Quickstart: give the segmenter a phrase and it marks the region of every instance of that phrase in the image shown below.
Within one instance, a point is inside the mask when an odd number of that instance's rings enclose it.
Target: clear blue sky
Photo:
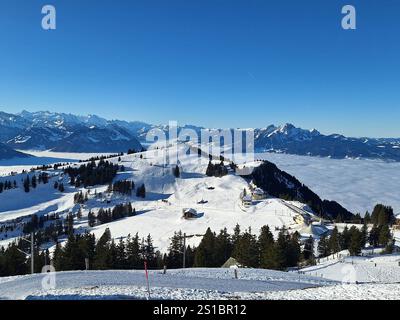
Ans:
[[[400,137],[400,18],[400,0],[304,0],[278,1],[258,0],[51,0],[47,1],[27,0],[0,0],[0,110],[8,112],[47,110],[84,114],[93,113],[110,118],[165,123],[169,120],[212,127],[261,127],[288,122],[307,128],[316,128],[325,133],[337,132],[353,136],[383,136]],[[43,31],[41,27],[41,7],[48,3],[57,6],[57,31]],[[346,4],[353,4],[357,10],[357,31],[345,31],[341,29],[341,7]]]

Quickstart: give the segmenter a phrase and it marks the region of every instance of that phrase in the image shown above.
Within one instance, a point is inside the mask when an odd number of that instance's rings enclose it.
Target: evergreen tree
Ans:
[[[308,261],[309,264],[313,264],[315,263],[314,248],[314,240],[311,235],[305,242],[303,252],[303,256],[306,261]]]
[[[351,239],[351,235],[347,226],[347,224],[343,231],[341,235],[340,240],[341,241],[340,245],[343,251],[344,250],[349,249]]]
[[[132,239],[130,235],[128,235],[126,247],[127,255],[127,268],[130,269],[140,269],[142,266],[140,255],[140,250],[139,237],[137,233]]]
[[[220,231],[220,232],[216,238],[215,249],[215,257],[216,261],[215,262],[217,266],[221,266],[231,257],[233,248],[231,237],[226,228],[225,228]]]
[[[37,179],[35,175],[34,174],[31,180],[31,182],[32,188],[36,188],[37,186]]]
[[[184,250],[183,241],[183,236],[181,231],[177,232],[175,232],[173,238],[172,236],[170,245],[168,249],[168,254],[166,260],[166,261],[168,268],[177,269],[182,267],[183,265],[183,254]]]
[[[354,226],[352,226],[349,231],[350,237],[349,249],[350,255],[355,256],[357,256],[361,254],[362,246],[362,233]]]
[[[318,252],[320,257],[325,257],[329,256],[330,252],[329,247],[329,242],[326,237],[327,236],[321,236],[319,241],[318,244]]]
[[[118,267],[118,249],[115,243],[114,239],[112,239],[110,244],[109,251],[108,265],[108,269],[123,269]],[[123,264],[123,261],[122,262]]]
[[[287,259],[286,255],[288,247],[288,235],[287,230],[283,228],[279,233],[278,238],[275,244],[276,257],[277,269],[279,270],[283,270],[285,269],[287,265],[286,260]]]
[[[361,243],[362,247],[365,247],[368,241],[368,227],[366,223],[365,222],[361,230]]]
[[[369,234],[369,242],[373,247],[377,247],[379,245],[380,229],[380,228],[375,225],[374,225],[371,230]]]
[[[340,252],[341,250],[340,235],[336,226],[335,227],[332,231],[332,232],[328,241],[329,252],[330,254],[334,254]]]
[[[239,223],[238,225],[237,223],[234,229],[234,232],[232,236],[232,245],[235,246],[239,240],[241,235],[241,231]]]
[[[206,175],[210,177],[214,175],[214,166],[211,161],[211,158],[208,165],[208,166],[206,170]]]
[[[178,165],[176,165],[174,169],[173,167],[173,174],[176,178],[180,178],[180,169]]]
[[[296,232],[289,236],[288,241],[289,241],[286,256],[286,261],[287,267],[296,267],[300,260],[301,256],[300,237],[300,233]]]
[[[391,242],[392,238],[390,229],[388,225],[384,225],[380,228],[379,235],[379,245],[384,246],[386,246]]]
[[[138,197],[145,198],[146,196],[146,189],[144,184],[143,184],[138,188],[137,189],[136,196]]]
[[[4,264],[5,274],[8,276],[24,275],[24,274],[28,273],[29,267],[28,267],[25,255],[21,252],[18,250],[21,248],[18,248],[17,244],[13,243],[7,248],[4,259]]]
[[[68,214],[66,221],[66,229],[65,233],[69,235],[73,234],[74,232],[74,227],[73,229],[74,222],[74,218],[72,214],[70,214],[72,213]]]
[[[381,204],[379,204],[375,206],[373,211],[371,215],[371,220],[374,225],[378,226],[391,225],[394,223],[395,219],[393,211],[393,208],[389,207],[390,206],[385,206]]]
[[[89,259],[89,269],[92,269],[94,260],[95,259],[96,241],[94,234],[85,233],[83,237],[80,237],[80,239],[78,239],[78,245],[82,251],[83,252],[82,257],[84,259]]]
[[[275,249],[275,244],[273,235],[270,230],[268,226],[263,226],[261,229],[260,234],[258,239],[259,253],[260,267],[267,269],[277,269],[279,268],[277,253]]]
[[[369,212],[367,211],[364,217],[364,223],[366,224],[370,224],[371,222],[371,216]]]
[[[110,254],[111,234],[109,229],[107,228],[104,233],[99,240],[96,245],[96,253],[94,261],[94,265],[95,269],[100,270],[105,270],[109,268],[111,258]]]
[[[92,211],[89,211],[88,216],[88,224],[90,228],[91,226],[91,228],[95,226],[96,222],[96,218]]]
[[[233,251],[233,257],[239,262],[243,265],[247,267],[251,267],[255,268],[258,267],[259,260],[258,257],[259,253],[257,240],[256,236],[251,233],[251,230],[250,230],[243,233],[235,245]]]
[[[24,189],[24,190],[27,194],[30,190],[30,180],[29,176],[27,176],[23,183]]]
[[[194,261],[194,267],[218,267],[215,261],[214,246],[215,248],[216,237],[215,233],[212,232],[210,228],[208,228],[199,245],[196,250]]]
[[[121,270],[126,269],[127,263],[127,257],[125,245],[124,241],[121,238],[116,248],[115,267],[117,269]]]
[[[147,239],[143,240],[142,239],[141,249],[141,253],[140,251],[143,260],[147,262],[148,268],[156,268],[157,266],[157,255],[154,248],[153,241],[150,234],[145,238]]]
[[[77,219],[80,220],[82,219],[82,210],[80,207],[77,213]]]

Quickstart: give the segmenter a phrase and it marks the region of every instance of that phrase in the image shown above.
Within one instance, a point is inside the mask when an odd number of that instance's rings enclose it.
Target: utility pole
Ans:
[[[186,252],[187,248],[186,247],[186,239],[189,238],[198,237],[202,237],[205,235],[203,234],[198,234],[188,235],[185,233],[184,232],[183,239],[183,268],[186,268]]]
[[[30,239],[32,240],[28,240],[24,238],[21,238],[21,240],[23,240],[29,243],[30,243],[30,253],[27,253],[17,248],[17,250],[24,254],[25,255],[29,257],[30,257],[31,261],[31,274],[34,274],[34,234],[35,233],[31,232],[31,236]]]
[[[34,274],[34,234],[35,233],[31,232],[31,242],[30,240],[31,246],[31,274]]]
[[[186,233],[184,233],[183,240],[183,247],[184,245],[183,252],[183,269],[187,268],[186,267]]]

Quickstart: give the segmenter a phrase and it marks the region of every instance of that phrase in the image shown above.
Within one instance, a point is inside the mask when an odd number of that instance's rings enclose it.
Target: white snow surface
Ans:
[[[234,280],[233,269],[186,269],[184,270],[170,270],[164,275],[162,271],[149,271],[150,299],[167,300],[229,300],[246,299],[269,300],[377,300],[382,299],[389,300],[399,300],[400,284],[344,284],[310,276],[276,271],[255,269],[238,269],[239,278]],[[75,271],[49,274],[38,274],[0,279],[0,299],[27,300],[140,300],[149,299],[144,271]],[[42,286],[48,277],[55,274],[55,287],[47,288]]]
[[[336,282],[313,277],[276,271],[255,269],[238,269],[238,279],[234,279],[234,271],[230,269],[186,269],[184,270],[170,270],[164,275],[162,271],[149,271],[149,280],[152,299],[236,299],[241,298],[245,299],[262,298],[266,292],[292,290],[336,285]],[[147,299],[146,279],[144,271],[136,271],[85,271],[63,272],[48,274],[40,274],[5,278],[4,281],[0,281],[0,299],[28,299]],[[42,287],[48,277],[55,275],[55,288]]]
[[[400,254],[384,255],[376,254],[372,256],[358,257],[350,257],[336,258],[335,256],[329,257],[332,259],[326,259],[321,263],[315,266],[305,268],[300,271],[307,275],[317,276],[326,279],[338,281],[351,284],[358,283],[367,284],[365,283],[384,284],[396,283],[400,285]]]

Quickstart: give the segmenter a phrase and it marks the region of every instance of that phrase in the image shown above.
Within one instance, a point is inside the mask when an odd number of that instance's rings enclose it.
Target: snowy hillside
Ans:
[[[400,283],[400,255],[396,254],[390,255],[379,255],[363,257],[347,257],[345,252],[336,257],[331,257],[331,259],[326,259],[316,266],[305,268],[301,270],[303,274],[321,277],[327,279],[349,283]]]
[[[138,233],[142,238],[151,233],[158,251],[165,252],[175,231],[181,231],[188,234],[204,234],[209,226],[216,231],[226,228],[231,232],[238,223],[243,230],[250,228],[257,233],[262,226],[268,225],[276,235],[281,227],[301,231],[304,226],[298,218],[302,214],[313,214],[302,209],[306,205],[296,202],[288,202],[280,199],[272,198],[257,201],[250,207],[244,207],[240,197],[244,189],[249,190],[249,182],[237,175],[230,174],[221,178],[209,177],[205,175],[208,161],[198,161],[197,155],[186,156],[181,163],[181,178],[175,178],[172,173],[172,166],[166,166],[161,152],[156,150],[109,159],[110,162],[124,166],[124,172],[119,172],[115,180],[131,180],[138,186],[144,183],[146,187],[146,199],[141,199],[134,195],[130,197],[115,193],[105,196],[108,185],[76,189],[70,186],[68,178],[59,171],[49,171],[51,181],[45,185],[40,184],[27,195],[22,188],[11,190],[1,193],[0,221],[4,222],[14,219],[35,214],[41,216],[51,214],[65,215],[70,212],[76,214],[80,206],[74,203],[74,196],[78,190],[91,191],[88,201],[81,206],[82,218],[75,220],[76,228],[81,232],[87,230],[100,237],[108,227],[115,239]],[[96,212],[101,208],[107,209],[130,200],[138,215],[89,228],[87,220],[89,211]],[[197,211],[198,219],[188,220],[182,218],[182,211],[186,208],[191,208]],[[52,187],[55,181],[64,183],[66,191],[60,192]],[[195,237],[187,241],[191,245],[198,245],[202,237]],[[25,178],[27,174],[17,174],[10,178],[18,181]],[[7,235],[7,239],[2,236],[4,243],[9,243],[12,233]],[[11,179],[2,176],[2,180]]]
[[[119,241],[137,233],[141,238],[151,234],[155,250],[167,253],[175,232],[181,231],[194,237],[187,239],[186,245],[198,247],[208,227],[217,232],[225,227],[231,234],[238,223],[242,230],[250,229],[257,235],[261,227],[268,225],[276,239],[283,227],[293,234],[296,230],[304,241],[312,235],[317,240],[332,230],[333,225],[325,226],[306,204],[296,201],[288,201],[268,195],[256,197],[255,187],[247,178],[240,175],[245,167],[254,171],[261,166],[262,162],[239,163],[236,173],[226,161],[227,174],[220,177],[206,175],[209,165],[209,157],[204,155],[200,159],[197,152],[187,154],[188,147],[187,143],[176,143],[164,149],[157,145],[150,150],[138,153],[106,157],[109,163],[119,168],[113,182],[132,181],[137,188],[144,183],[147,195],[143,198],[134,193],[129,195],[110,190],[110,184],[104,184],[84,187],[70,184],[72,178],[63,170],[93,163],[101,164],[99,160],[77,163],[76,159],[85,159],[82,154],[57,154],[71,159],[70,163],[29,172],[29,166],[25,167],[26,173],[19,170],[0,176],[0,182],[15,181],[17,188],[6,188],[0,195],[0,246],[6,246],[23,235],[24,226],[31,221],[33,214],[39,217],[58,217],[64,221],[72,215],[72,224],[75,234],[93,233],[98,240],[108,228],[114,240]],[[315,266],[291,272],[251,269],[239,269],[237,280],[232,269],[196,269],[157,271],[150,271],[151,297],[161,299],[337,299],[346,296],[356,299],[399,298],[392,292],[397,289],[399,261],[398,255],[351,258],[345,256],[322,260]],[[9,299],[147,299],[147,290],[143,271],[113,271],[61,272],[56,274],[56,287],[47,291],[42,288],[43,275],[11,277],[0,279],[0,298]],[[128,202],[132,204],[136,214],[105,223],[89,224],[89,212],[97,214],[102,209],[111,209]],[[25,192],[23,185],[27,178],[31,180],[39,174],[46,174],[48,182],[31,186],[29,192]],[[50,249],[50,253],[54,253],[55,241],[42,244],[41,249]],[[88,198],[80,203],[75,200],[79,191]],[[283,176],[278,175],[274,177],[286,181],[286,188],[295,187]],[[62,235],[58,240],[64,246],[68,237]],[[164,159],[167,150],[172,164],[168,165]],[[179,170],[179,177],[173,174],[177,162]],[[218,166],[221,161],[213,159],[212,164]],[[187,212],[194,214],[189,218],[183,218]],[[366,297],[363,290],[370,290],[370,294]],[[186,154],[176,162],[177,155]],[[252,195],[249,201],[243,194]],[[371,283],[377,284],[372,291]],[[56,156],[55,152],[44,154]]]

